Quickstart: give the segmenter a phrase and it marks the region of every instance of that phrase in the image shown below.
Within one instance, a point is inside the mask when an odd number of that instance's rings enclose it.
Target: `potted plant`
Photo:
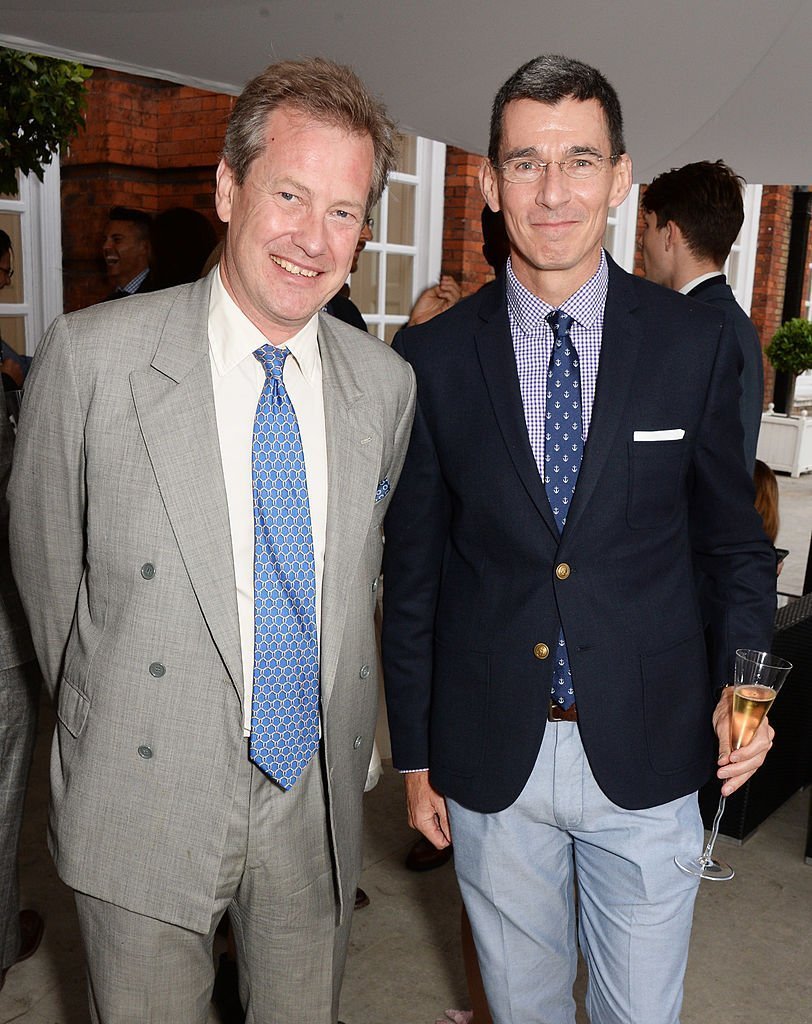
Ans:
[[[757,456],[775,470],[790,472],[793,477],[812,470],[812,420],[804,409],[799,417],[791,415],[797,376],[812,367],[812,322],[802,318],[795,318],[786,322],[777,330],[765,351],[768,359],[777,372],[785,375],[788,384],[784,393],[783,409],[777,413],[772,402],[762,417]]]
[[[787,374],[789,379],[786,390],[785,407],[777,411],[791,414],[793,405],[796,379],[798,375],[812,368],[812,322],[802,318],[794,318],[785,322],[775,333],[765,352],[770,362],[777,372]]]

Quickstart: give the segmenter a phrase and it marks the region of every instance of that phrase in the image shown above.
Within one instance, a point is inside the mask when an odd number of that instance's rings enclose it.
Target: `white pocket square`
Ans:
[[[684,439],[685,434],[685,430],[681,428],[658,430],[651,431],[641,430],[634,431],[633,440],[638,442],[672,441]]]

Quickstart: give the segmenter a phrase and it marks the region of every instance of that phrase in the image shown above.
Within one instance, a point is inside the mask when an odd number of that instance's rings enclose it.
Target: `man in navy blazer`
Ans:
[[[736,647],[768,648],[774,607],[774,559],[753,508],[752,486],[743,461],[737,390],[738,347],[726,320],[714,310],[619,270],[601,248],[609,209],[624,201],[632,181],[617,94],[599,72],[577,61],[547,55],[521,67],[497,93],[481,183],[487,204],[503,212],[512,255],[498,280],[436,319],[402,333],[394,345],[417,372],[418,409],[406,464],[385,524],[384,667],[394,763],[404,774],[410,822],[439,848],[453,840],[457,875],[472,924],[491,1013],[496,1024],[573,1024],[576,957],[573,881],[579,879],[579,942],[591,972],[586,1006],[593,1022],[676,1024],[697,881],[676,869],[673,855],[702,848],[696,793],[715,765],[724,793],[732,793],[761,765],[773,734],[766,723],[748,748],[730,754],[728,684]],[[694,585],[696,562],[711,580],[721,608],[710,669]]]
[[[740,410],[744,434],[745,461],[751,473],[754,469],[763,404],[763,363],[760,339],[753,323],[737,301],[722,270],[744,221],[742,190],[745,181],[722,161],[695,162],[659,175],[647,188],[641,201],[644,219],[641,244],[645,273],[648,279],[715,306],[728,317],[740,347],[741,361],[739,370]]]

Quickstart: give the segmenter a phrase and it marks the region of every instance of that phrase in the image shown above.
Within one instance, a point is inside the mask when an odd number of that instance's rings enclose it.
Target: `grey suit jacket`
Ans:
[[[52,764],[51,848],[61,876],[71,887],[126,908],[199,931],[208,929],[239,757],[244,756],[241,707],[243,687],[232,551],[211,380],[207,332],[209,280],[85,310],[54,321],[39,349],[28,381],[11,489],[13,565],[48,687],[57,700],[58,724]],[[373,611],[382,551],[381,523],[392,491],[376,504],[376,489],[387,478],[393,490],[402,466],[414,411],[414,379],[409,367],[385,345],[324,315],[319,326],[328,457],[329,495],[321,629],[322,712],[331,831],[343,908],[349,906],[360,867],[361,797],[372,744],[377,686]]]

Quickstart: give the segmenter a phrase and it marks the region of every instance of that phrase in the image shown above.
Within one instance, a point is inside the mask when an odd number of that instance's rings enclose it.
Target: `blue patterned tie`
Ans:
[[[253,353],[265,369],[266,379],[257,407],[253,436],[253,489],[255,536],[254,603],[255,644],[251,731],[249,750],[251,760],[286,790],[295,783],[319,745],[319,665],[315,597],[315,564],[303,449],[295,413],[281,376],[288,351],[269,344]]]
[[[578,356],[569,334],[574,319],[557,309],[546,317],[555,335],[548,373],[546,403],[544,481],[546,491],[559,531],[563,533],[569,508],[574,492],[583,454],[583,427],[581,415],[580,373]],[[573,683],[563,629],[559,633],[551,690],[551,699],[565,710],[575,702]]]

